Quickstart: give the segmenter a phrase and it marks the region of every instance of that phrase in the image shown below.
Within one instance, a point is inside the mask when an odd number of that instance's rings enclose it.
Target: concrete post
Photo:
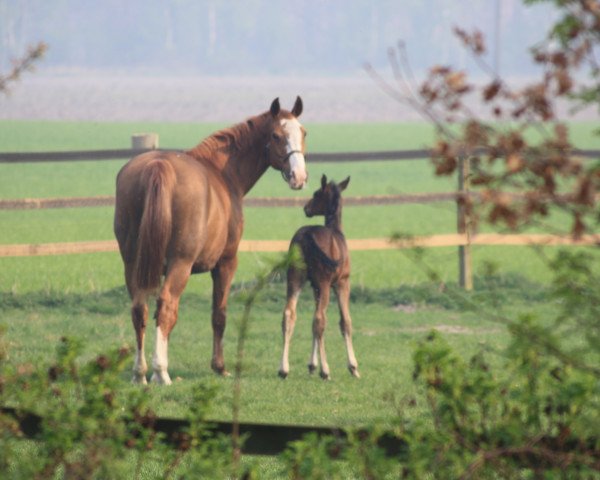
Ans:
[[[159,145],[159,141],[158,134],[154,133],[140,133],[138,134],[132,134],[131,139],[132,149],[137,150],[148,150],[157,149]]]

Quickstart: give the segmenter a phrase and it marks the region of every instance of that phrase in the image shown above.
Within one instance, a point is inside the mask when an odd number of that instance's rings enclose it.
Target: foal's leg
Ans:
[[[230,290],[231,283],[237,267],[237,257],[234,256],[229,258],[221,259],[217,265],[211,272],[213,283],[213,297],[212,316],[213,338],[213,352],[211,364],[212,369],[219,375],[228,376],[229,374],[226,370],[224,364],[223,341],[223,337],[226,324],[226,313],[228,297]]]
[[[355,377],[360,377],[357,361],[355,357],[352,340],[352,322],[349,310],[350,286],[348,279],[344,279],[339,282],[336,289],[340,314],[340,329],[346,345],[348,360],[348,368],[351,374]]]
[[[311,358],[308,367],[309,373],[313,373],[316,369],[318,361],[317,358],[317,352],[321,363],[320,370],[320,376],[327,381],[330,377],[330,372],[326,356],[324,340],[324,333],[327,320],[326,316],[326,312],[330,297],[330,288],[329,284],[324,284],[314,290],[316,306],[313,322],[313,345]]]
[[[287,279],[287,300],[283,315],[282,325],[283,341],[283,352],[278,375],[282,378],[286,378],[289,372],[289,350],[291,338],[294,330],[296,319],[296,308],[298,299],[304,282],[303,273],[292,267],[288,270]]]
[[[132,382],[134,383],[147,384],[146,375],[148,369],[145,357],[144,344],[145,333],[148,317],[147,296],[145,292],[137,291],[134,285],[133,278],[133,264],[125,264],[125,278],[129,294],[132,299],[131,316],[133,325],[136,335],[136,353],[134,362]]]
[[[153,370],[152,381],[159,384],[171,385],[172,382],[168,373],[168,342],[170,334],[177,320],[179,301],[190,275],[191,269],[191,263],[180,260],[175,260],[168,268],[165,280],[157,301],[156,320],[156,343],[155,352],[153,358]]]

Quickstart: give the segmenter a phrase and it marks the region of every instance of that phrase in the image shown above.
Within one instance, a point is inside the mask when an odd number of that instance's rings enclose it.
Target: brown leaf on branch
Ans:
[[[524,162],[522,156],[516,153],[511,153],[506,159],[506,168],[509,173],[513,174],[518,172],[522,170],[524,166]]]
[[[8,88],[9,84],[18,80],[23,72],[33,70],[35,62],[42,58],[46,52],[48,48],[44,42],[37,43],[37,45],[30,47],[24,57],[13,61],[13,69],[8,74],[4,75],[0,74],[0,92],[5,92]]]
[[[585,232],[586,228],[585,224],[579,212],[574,213],[574,220],[571,232],[575,240],[581,239],[581,238]]]
[[[565,69],[568,65],[568,61],[567,57],[565,53],[561,51],[555,53],[550,56],[550,62],[556,67],[560,69]]]
[[[498,94],[500,92],[502,84],[497,80],[495,80],[483,89],[483,97],[486,102],[488,102],[495,98]]]
[[[571,92],[573,86],[573,82],[568,72],[564,69],[559,69],[554,75],[557,85],[557,95],[564,95]]]
[[[565,148],[570,148],[570,143],[568,137],[568,127],[563,123],[557,123],[554,128],[555,135],[556,141],[557,146]]]
[[[518,131],[512,131],[505,134],[499,135],[497,141],[497,156],[503,156],[509,155],[513,153],[518,153],[524,150],[526,146],[526,143],[523,137]]]
[[[538,84],[528,87],[524,90],[523,95],[526,107],[530,108],[532,112],[540,116],[542,120],[547,121],[553,119],[554,115],[551,102],[550,102],[546,85],[542,83],[538,83]]]
[[[454,149],[445,141],[439,141],[434,148],[432,152],[432,156],[436,169],[436,175],[450,175],[456,170],[458,163]]]
[[[468,147],[473,148],[480,146],[486,145],[488,142],[488,135],[486,130],[484,126],[479,122],[473,120],[469,120],[466,125],[464,132],[464,138],[465,142]]]
[[[481,55],[486,52],[484,37],[482,33],[478,30],[476,30],[471,34],[462,29],[458,27],[454,27],[454,32],[467,48],[471,49],[476,55]]]
[[[584,176],[586,177],[581,178],[577,187],[575,199],[575,202],[581,205],[585,205],[591,207],[595,205],[596,201],[596,189],[594,184],[589,176]]]
[[[457,71],[453,71],[446,74],[445,79],[446,84],[451,91],[455,93],[460,94],[468,92],[471,88],[466,82],[466,76],[465,72]]]

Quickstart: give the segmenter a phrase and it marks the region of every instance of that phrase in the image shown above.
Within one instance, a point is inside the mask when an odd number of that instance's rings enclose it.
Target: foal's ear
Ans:
[[[321,188],[324,190],[327,184],[327,178],[325,174],[323,174],[321,180]]]
[[[273,117],[275,117],[279,114],[280,110],[280,106],[279,99],[278,97],[274,99],[270,107],[270,112]]]
[[[344,191],[347,187],[349,183],[350,179],[350,176],[347,177],[347,178],[338,184],[338,187],[340,191]]]
[[[301,114],[303,110],[303,104],[302,100],[300,96],[297,96],[295,103],[291,111],[291,112],[295,117],[299,117]]]

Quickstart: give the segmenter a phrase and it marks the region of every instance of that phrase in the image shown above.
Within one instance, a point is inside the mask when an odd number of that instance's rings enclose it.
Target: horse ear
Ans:
[[[303,110],[303,104],[302,100],[300,96],[297,96],[296,100],[291,112],[295,117],[299,117],[301,114]]]
[[[344,191],[347,187],[349,183],[350,179],[350,176],[347,177],[347,178],[338,184],[338,189],[339,187],[340,191]]]
[[[273,117],[275,117],[279,114],[280,110],[280,106],[279,99],[278,97],[274,99],[270,107],[270,112]]]
[[[321,187],[324,189],[326,187],[327,183],[327,178],[325,174],[323,174],[321,180]]]

